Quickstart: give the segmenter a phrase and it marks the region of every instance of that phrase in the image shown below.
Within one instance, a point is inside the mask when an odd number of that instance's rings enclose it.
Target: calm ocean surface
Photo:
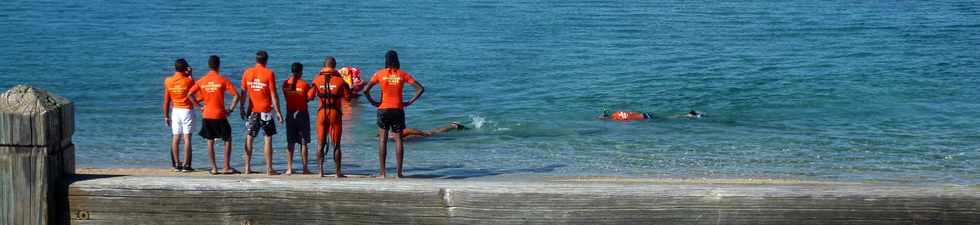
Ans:
[[[713,178],[775,178],[786,179],[977,184],[980,180],[980,3],[973,1],[754,1],[699,3],[686,1],[358,1],[338,3],[272,3],[265,1],[180,2],[158,1],[0,1],[0,53],[0,90],[26,82],[74,100],[77,104],[77,160],[80,167],[168,167],[169,131],[161,119],[162,80],[171,74],[174,58],[187,58],[200,78],[205,72],[207,55],[217,54],[223,57],[223,72],[238,86],[242,71],[253,64],[255,50],[269,50],[271,66],[284,81],[290,62],[306,63],[308,79],[326,54],[336,56],[341,65],[356,65],[365,70],[364,78],[382,66],[385,50],[398,49],[404,67],[428,88],[424,97],[407,110],[408,126],[427,130],[457,120],[478,129],[407,143],[407,176],[459,178],[514,176],[603,176]],[[343,141],[345,170],[358,174],[376,174],[375,110],[363,100],[354,103]],[[700,120],[657,119],[643,122],[608,122],[594,119],[603,105],[613,110],[645,111],[663,117],[695,109],[708,115]],[[235,130],[233,164],[241,168],[243,122],[235,116],[230,120]],[[207,167],[205,141],[194,138],[194,166]],[[284,168],[284,134],[274,137],[277,168]],[[261,150],[252,164],[262,169]]]

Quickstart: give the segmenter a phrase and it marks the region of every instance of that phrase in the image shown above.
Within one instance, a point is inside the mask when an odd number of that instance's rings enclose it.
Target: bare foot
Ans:
[[[380,175],[375,177],[375,178],[380,179],[385,179],[386,175],[382,174]]]
[[[279,173],[274,170],[268,170],[267,173],[267,175],[271,175],[270,176],[274,175],[278,175]]]
[[[325,177],[324,173],[320,172],[322,173],[319,173],[319,177]]]
[[[335,177],[338,178],[345,178],[348,177],[342,174],[336,174]]]
[[[303,169],[302,174],[313,174],[308,170],[304,170]]]
[[[288,176],[293,174],[293,171],[292,170],[288,170],[283,174]]]
[[[397,178],[403,178],[405,177],[401,174],[397,174],[396,177]]]

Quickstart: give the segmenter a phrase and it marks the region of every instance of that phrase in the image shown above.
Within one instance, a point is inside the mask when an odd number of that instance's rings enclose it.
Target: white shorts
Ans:
[[[176,135],[181,134],[191,134],[194,123],[194,111],[189,109],[173,108],[171,112],[171,124],[172,134]]]

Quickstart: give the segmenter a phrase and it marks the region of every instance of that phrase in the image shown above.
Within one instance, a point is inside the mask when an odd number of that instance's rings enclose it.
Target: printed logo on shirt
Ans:
[[[210,93],[212,93],[218,90],[221,86],[221,84],[213,82],[214,81],[208,81],[208,83],[206,84],[201,86],[204,91]]]
[[[263,82],[260,79],[256,78],[249,82],[249,86],[254,90],[252,91],[261,91],[261,90],[266,88],[267,84]]]
[[[168,91],[172,93],[182,93],[186,92],[187,88],[186,86],[182,85],[176,85],[174,86],[169,88]]]
[[[396,75],[391,75],[381,78],[384,80],[385,80],[388,85],[398,85],[400,82],[402,78]]]

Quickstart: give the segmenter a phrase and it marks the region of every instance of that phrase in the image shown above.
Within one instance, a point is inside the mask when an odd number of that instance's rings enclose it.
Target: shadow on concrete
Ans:
[[[564,167],[564,165],[556,164],[546,166],[533,168],[513,169],[470,169],[458,167],[456,168],[450,168],[436,172],[416,174],[418,170],[409,170],[405,171],[408,178],[423,178],[446,179],[462,179],[482,177],[519,173],[543,173],[552,172],[558,168]]]

